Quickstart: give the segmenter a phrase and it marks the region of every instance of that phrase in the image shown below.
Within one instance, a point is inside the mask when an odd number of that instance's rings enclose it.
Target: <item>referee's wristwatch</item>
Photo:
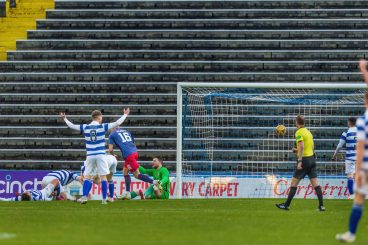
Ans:
[[[301,159],[297,161],[299,162],[297,163],[302,163],[302,159]]]

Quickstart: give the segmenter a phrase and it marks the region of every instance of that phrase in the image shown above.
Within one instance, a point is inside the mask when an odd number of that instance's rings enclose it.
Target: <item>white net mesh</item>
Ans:
[[[296,166],[296,156],[291,150],[295,145],[295,116],[304,114],[306,121],[306,126],[314,136],[319,179],[326,198],[348,198],[345,176],[344,151],[334,162],[331,159],[342,132],[347,129],[347,117],[356,117],[364,113],[363,100],[365,89],[340,89],[336,88],[322,89],[222,88],[211,88],[185,87],[182,91],[183,95],[182,136],[182,155],[183,197],[286,197],[290,179]],[[307,179],[301,182],[298,192],[297,197],[313,197],[313,191]],[[285,136],[278,136],[275,131],[276,125],[283,125],[287,128]]]

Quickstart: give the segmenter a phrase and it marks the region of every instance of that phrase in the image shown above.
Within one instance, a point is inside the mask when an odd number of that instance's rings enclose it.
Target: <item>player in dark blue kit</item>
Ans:
[[[112,155],[114,150],[114,145],[119,148],[121,152],[124,159],[124,163],[123,172],[125,180],[126,188],[126,192],[123,196],[124,199],[130,199],[130,187],[131,179],[128,172],[132,172],[136,178],[145,182],[156,185],[160,188],[160,181],[153,180],[147,175],[139,173],[139,163],[137,162],[138,158],[138,154],[133,135],[128,131],[124,129],[120,128],[115,128],[111,133],[109,137],[109,151]]]

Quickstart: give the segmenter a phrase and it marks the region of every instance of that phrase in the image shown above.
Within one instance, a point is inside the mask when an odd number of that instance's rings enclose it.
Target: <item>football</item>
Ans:
[[[286,127],[283,125],[278,125],[275,129],[276,133],[278,136],[282,136],[285,135],[286,131]]]

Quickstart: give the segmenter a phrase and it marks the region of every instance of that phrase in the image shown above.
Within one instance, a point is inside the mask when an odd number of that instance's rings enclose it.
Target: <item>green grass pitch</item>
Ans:
[[[120,201],[104,206],[97,201],[82,205],[72,202],[0,202],[0,244],[132,244],[244,244],[289,244],[322,245],[339,244],[334,237],[336,233],[346,231],[352,201],[340,200],[325,200],[327,211],[323,213],[316,211],[317,200],[293,200],[292,210],[288,212],[276,209],[273,205],[282,200],[262,199],[246,199],[192,200]],[[356,244],[368,244],[368,217],[363,215],[358,233]]]

